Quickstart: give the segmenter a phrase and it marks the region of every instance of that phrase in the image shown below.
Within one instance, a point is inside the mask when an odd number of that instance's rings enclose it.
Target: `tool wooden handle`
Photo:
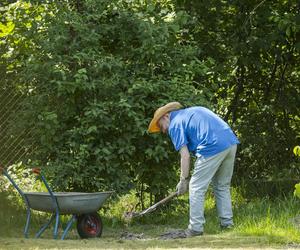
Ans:
[[[175,192],[171,193],[171,194],[160,201],[156,203],[150,207],[146,209],[139,213],[139,215],[143,215],[150,212],[154,211],[157,207],[167,202],[173,198],[178,195],[177,192]]]
[[[177,196],[177,192],[174,192],[172,193],[163,199],[152,206],[150,207],[156,207],[160,205],[165,203],[176,196]]]
[[[178,195],[177,192],[174,192],[172,193],[160,201],[156,203],[150,207],[140,212],[125,212],[124,215],[125,219],[131,219],[135,217],[139,217],[145,214],[149,213],[153,211],[159,206],[165,203],[171,199]]]
[[[39,168],[33,168],[32,171],[34,174],[39,175],[41,171],[41,169]]]

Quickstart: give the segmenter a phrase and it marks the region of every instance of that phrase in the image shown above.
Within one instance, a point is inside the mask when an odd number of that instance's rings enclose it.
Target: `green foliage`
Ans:
[[[15,91],[24,95],[23,110],[16,113],[18,119],[14,134],[31,129],[30,139],[26,138],[27,143],[36,145],[36,149],[30,157],[30,164],[47,167],[47,175],[53,185],[62,190],[90,191],[112,189],[122,192],[135,188],[140,198],[147,192],[156,199],[164,195],[167,189],[175,187],[178,168],[178,158],[168,138],[160,135],[148,135],[146,129],[155,109],[169,101],[179,101],[186,105],[200,105],[209,106],[223,117],[234,128],[241,142],[236,163],[236,182],[245,179],[263,180],[290,179],[299,174],[299,163],[291,153],[291,145],[299,145],[299,83],[299,10],[297,1],[199,1],[171,0],[149,1],[109,1],[74,0],[45,2],[35,1],[18,1],[12,4],[5,0],[1,6],[0,33],[0,74],[4,76],[1,85],[1,91],[9,86]]]
[[[52,14],[53,8],[52,4],[42,3],[36,4],[25,1],[18,1],[14,2],[3,0],[0,5],[0,52],[1,50],[0,59],[0,73],[2,77],[1,86],[9,85],[22,87],[19,83],[20,80],[18,74],[22,68],[30,58],[36,47],[34,41],[37,34],[38,33],[45,29],[48,17]]]
[[[5,0],[0,3],[0,72],[1,77],[0,88],[1,109],[0,122],[0,146],[0,162],[5,166],[19,162],[23,156],[30,152],[34,141],[32,134],[34,127],[25,127],[21,124],[28,121],[22,121],[23,115],[21,110],[24,105],[23,102],[31,91],[26,84],[22,81],[21,72],[23,72],[26,65],[30,61],[32,56],[38,48],[35,42],[35,37],[46,28],[48,18],[53,15],[54,7],[52,3],[45,2],[37,4],[33,2],[23,1],[7,1]]]
[[[297,1],[230,1],[193,1],[177,0],[177,9],[185,9],[194,18],[189,21],[189,33],[199,44],[204,45],[207,57],[212,57],[215,63],[207,79],[215,94],[214,102],[217,106],[216,111],[230,123],[239,136],[241,143],[239,147],[236,168],[236,181],[239,182],[242,178],[263,180],[290,179],[299,174],[299,167],[291,153],[291,146],[298,143],[297,132],[299,125],[299,57],[299,47],[300,15]]]
[[[176,174],[178,168],[177,157],[166,137],[149,136],[146,131],[150,120],[156,108],[169,101],[177,100],[186,105],[202,104],[208,105],[207,98],[211,94],[204,88],[198,89],[194,88],[195,78],[200,75],[205,75],[208,69],[206,62],[198,59],[199,49],[193,40],[186,42],[182,34],[182,28],[188,16],[185,12],[175,13],[171,4],[166,2],[158,2],[154,5],[133,1],[129,2],[109,1],[79,1],[80,5],[64,2],[57,3],[57,13],[47,21],[47,29],[36,34],[34,42],[37,49],[29,57],[20,75],[22,86],[28,96],[19,122],[24,128],[33,127],[37,148],[31,158],[32,164],[44,167],[48,177],[53,185],[62,190],[91,191],[112,189],[121,192],[136,187],[140,196],[146,191],[158,197],[164,195],[170,186],[174,188],[177,180]]]

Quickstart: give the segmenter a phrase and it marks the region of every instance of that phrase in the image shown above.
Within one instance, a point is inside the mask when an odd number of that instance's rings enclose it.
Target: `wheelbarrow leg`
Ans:
[[[76,215],[72,215],[71,219],[69,220],[65,229],[61,238],[61,240],[65,240],[64,239],[70,229],[72,225],[76,220]]]
[[[55,223],[53,235],[54,239],[57,239],[58,231],[59,222],[60,214],[59,216],[59,211],[56,211],[56,222]]]
[[[54,219],[54,218],[56,219],[53,233],[54,239],[56,239],[58,234],[59,218],[59,213],[54,213],[56,214],[52,214],[52,215],[48,222],[43,226],[41,228],[35,236],[37,238],[39,238],[46,229],[52,222]]]
[[[41,228],[35,236],[37,238],[39,238],[46,229],[52,222],[54,220],[55,214],[52,214],[51,217],[47,223],[43,226]]]
[[[27,217],[25,226],[24,230],[24,234],[25,238],[28,238],[28,233],[30,221],[31,215],[31,211],[29,207],[27,207]]]
[[[52,190],[48,184],[44,176],[41,173],[41,178],[47,189],[52,199],[52,202],[55,209],[55,213],[56,219],[53,234],[53,238],[56,239],[57,239],[58,231],[59,222],[60,218],[60,212],[57,200]]]

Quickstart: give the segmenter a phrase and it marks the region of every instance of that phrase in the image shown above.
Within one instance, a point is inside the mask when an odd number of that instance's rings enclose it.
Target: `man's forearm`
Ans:
[[[181,173],[180,178],[181,178],[185,179],[189,177],[190,163],[190,154],[186,146],[185,146],[180,149],[181,160],[180,164],[181,166]]]

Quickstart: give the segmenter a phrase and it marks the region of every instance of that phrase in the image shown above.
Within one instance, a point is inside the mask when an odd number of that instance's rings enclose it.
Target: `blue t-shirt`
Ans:
[[[231,146],[239,143],[239,141],[227,123],[209,109],[200,106],[198,107],[193,107],[177,110],[170,113],[170,123],[168,132],[176,151],[179,151],[182,147],[186,145],[189,151],[198,157],[202,156],[207,157],[212,156],[223,151]]]

